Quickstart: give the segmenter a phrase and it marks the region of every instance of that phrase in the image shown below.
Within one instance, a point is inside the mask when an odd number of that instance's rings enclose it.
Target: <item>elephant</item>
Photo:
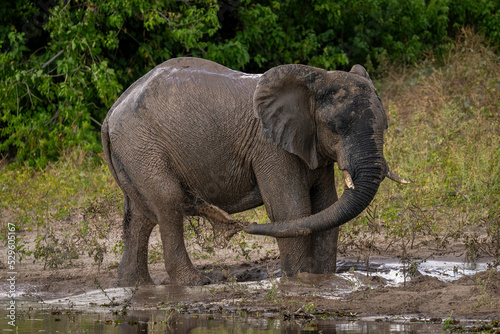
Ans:
[[[193,266],[185,247],[183,233],[183,219],[187,216],[204,216],[231,235],[242,229],[249,233],[277,237],[282,273],[291,276],[300,272],[333,273],[336,269],[338,227],[360,214],[371,202],[385,176],[401,183],[409,182],[391,172],[383,155],[384,133],[388,126],[387,118],[379,96],[366,70],[360,65],[353,66],[350,72],[331,71],[300,64],[281,65],[270,69],[263,74],[249,74],[233,70],[205,59],[185,57],[171,59],[159,65],[132,84],[111,107],[102,125],[102,141],[105,159],[114,178],[124,193],[124,209],[123,228],[124,250],[118,270],[119,285],[153,284],[147,265],[148,240],[153,229],[158,223],[164,252],[165,267],[172,283],[183,285],[206,285],[211,281]],[[265,209],[271,222],[267,224],[239,224],[229,215],[262,205]],[[335,186],[334,169],[335,162],[346,180],[343,195],[338,199]]]

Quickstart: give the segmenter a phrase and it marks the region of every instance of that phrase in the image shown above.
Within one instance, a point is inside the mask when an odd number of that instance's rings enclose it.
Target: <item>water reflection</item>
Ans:
[[[13,331],[21,334],[34,333],[89,333],[112,334],[153,333],[214,333],[300,333],[304,332],[341,333],[442,333],[442,324],[403,322],[399,323],[389,322],[364,321],[360,320],[353,321],[330,319],[307,321],[303,319],[285,320],[279,319],[277,314],[268,314],[264,317],[239,316],[235,314],[219,314],[215,315],[205,314],[183,314],[173,311],[133,311],[124,316],[100,313],[90,314],[80,314],[68,312],[56,313],[52,312],[22,313],[17,320],[17,330],[4,323],[1,328],[2,332]]]

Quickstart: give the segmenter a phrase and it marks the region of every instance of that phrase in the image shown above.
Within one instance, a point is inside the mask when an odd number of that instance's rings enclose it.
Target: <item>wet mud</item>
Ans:
[[[456,326],[489,326],[494,329],[500,317],[500,272],[487,269],[487,261],[479,262],[473,268],[461,262],[445,260],[430,260],[420,263],[411,276],[404,272],[402,264],[394,258],[381,258],[366,264],[347,259],[339,261],[337,274],[317,274],[302,273],[294,277],[281,277],[277,258],[266,257],[257,261],[224,266],[217,269],[202,266],[214,283],[206,286],[188,287],[169,284],[167,275],[152,267],[156,285],[123,288],[116,286],[116,270],[102,269],[97,273],[94,268],[86,272],[67,269],[24,273],[24,281],[18,284],[17,308],[19,320],[33,324],[33,318],[48,322],[47,317],[63,322],[80,317],[78,321],[96,326],[114,326],[122,333],[161,325],[161,332],[190,332],[194,328],[230,330],[240,331],[246,328],[271,330],[277,328],[293,332],[311,328],[315,330],[334,330],[340,334],[361,331],[369,327],[371,332],[418,333],[440,332],[447,318],[457,321]],[[7,305],[8,299],[3,285],[0,303]]]

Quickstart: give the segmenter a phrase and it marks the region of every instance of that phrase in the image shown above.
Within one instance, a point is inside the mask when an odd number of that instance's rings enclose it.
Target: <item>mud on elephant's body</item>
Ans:
[[[282,269],[288,276],[303,271],[322,273],[335,272],[338,227],[358,215],[372,200],[385,176],[390,173],[383,155],[383,135],[387,125],[386,115],[377,93],[364,68],[357,65],[350,72],[328,71],[302,65],[285,65],[274,68],[261,75],[251,75],[231,70],[210,61],[192,58],[178,58],[161,64],[132,85],[111,108],[102,126],[102,138],[106,160],[112,173],[125,195],[124,216],[124,251],[118,272],[120,284],[151,283],[147,265],[148,240],[154,225],[159,225],[165,256],[165,265],[172,282],[183,284],[204,284],[210,281],[195,269],[188,256],[183,240],[183,218],[187,215],[205,215],[216,225],[232,219],[226,214],[239,212],[264,204],[272,224],[245,226],[247,232],[278,237]],[[347,186],[342,197],[337,199],[334,180],[334,161],[344,173]]]

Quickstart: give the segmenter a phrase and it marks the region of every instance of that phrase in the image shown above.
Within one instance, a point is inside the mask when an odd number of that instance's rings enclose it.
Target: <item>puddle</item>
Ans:
[[[479,272],[487,270],[487,263],[478,263],[474,266],[470,264],[464,264],[463,262],[445,261],[428,260],[419,265],[419,271],[423,274],[436,277],[441,280],[446,281],[450,281],[458,279],[465,275],[473,275]]]
[[[442,281],[451,281],[456,280],[466,275],[473,275],[487,269],[487,262],[476,263],[474,266],[463,262],[457,261],[430,260],[418,262],[416,268],[419,274],[435,277]],[[386,261],[382,261],[378,262],[374,261],[369,264],[369,276],[377,276],[386,280],[386,285],[395,286],[402,284],[405,280],[404,274],[405,270],[400,262]],[[345,277],[351,280],[356,284],[363,285],[356,278],[357,274],[367,274],[367,266],[361,263],[346,261],[340,261],[338,264],[338,271],[340,276]],[[411,279],[407,277],[407,281]]]
[[[173,302],[182,302],[186,304],[192,303],[203,298],[209,293],[207,287],[192,287],[169,285],[159,286],[146,286],[138,288],[117,288],[97,290],[90,291],[82,294],[60,298],[43,300],[43,304],[47,307],[57,307],[81,310],[87,309],[89,306],[94,308],[111,307],[118,305],[122,305],[133,299],[134,305],[144,308],[153,307],[166,300]]]

